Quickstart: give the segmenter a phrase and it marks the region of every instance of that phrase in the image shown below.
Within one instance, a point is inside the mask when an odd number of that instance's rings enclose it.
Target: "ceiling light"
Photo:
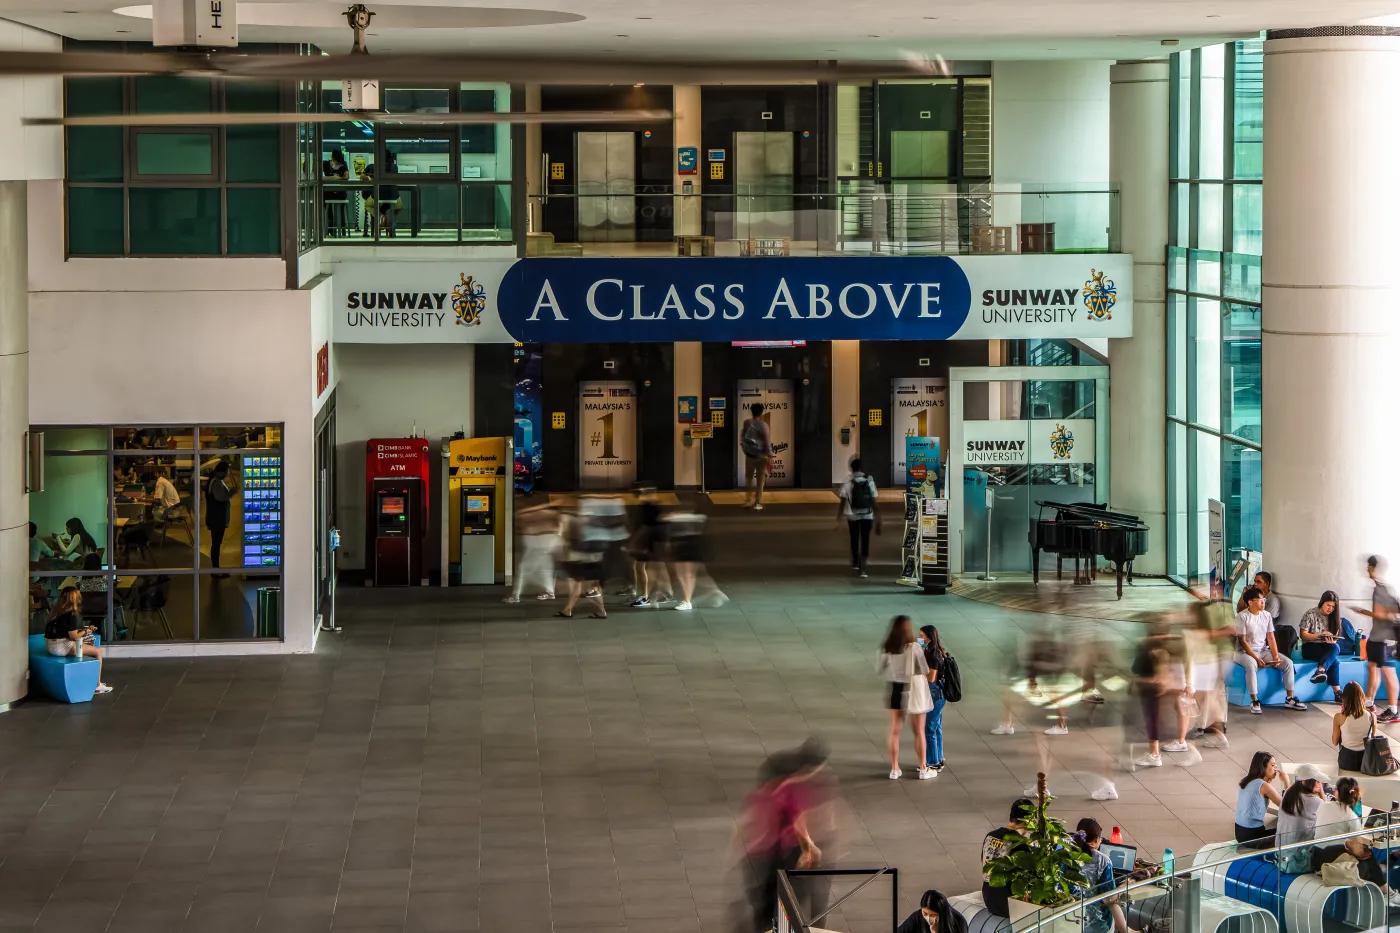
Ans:
[[[128,34],[132,31],[125,29],[119,29],[115,31],[118,34]]]
[[[1160,46],[1177,46],[1181,40],[1174,38],[1160,40]]]
[[[1046,51],[1049,52],[1055,52],[1059,50],[1056,48],[1047,48]]]
[[[641,20],[651,20],[654,18],[650,16],[638,16],[634,19]]]
[[[878,39],[882,37],[879,35],[874,34],[870,34],[866,37],[873,39]]]
[[[936,20],[940,17],[934,16],[926,16],[922,17],[925,20]]]
[[[625,39],[629,38],[629,35],[625,34],[618,34],[614,37],[621,39]]]

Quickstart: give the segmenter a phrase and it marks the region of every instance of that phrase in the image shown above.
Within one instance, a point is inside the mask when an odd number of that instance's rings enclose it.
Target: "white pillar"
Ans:
[[[831,457],[832,477],[834,483],[844,482],[849,474],[849,460],[861,452],[861,429],[863,413],[860,404],[860,342],[855,340],[840,340],[831,342],[831,421],[832,453]],[[841,444],[841,429],[850,427],[850,444]],[[891,420],[894,412],[889,412]]]
[[[1366,35],[1366,26],[1272,31],[1265,45],[1263,341],[1263,557],[1285,606],[1285,617],[1293,620],[1328,587],[1345,599],[1370,600],[1360,561],[1373,552],[1400,563],[1400,462],[1394,415],[1400,388],[1400,228],[1400,189],[1395,180],[1395,153],[1400,150],[1400,124],[1392,117],[1400,92],[1400,36]]]
[[[702,375],[702,344],[698,342],[673,342],[673,376],[675,403],[683,396],[695,396],[698,400],[697,421],[705,421],[709,410],[703,394]],[[700,446],[705,441],[695,440],[689,447],[685,444],[687,425],[676,423],[674,427],[673,454],[673,483],[676,488],[698,488],[700,480]],[[711,442],[705,452],[709,457],[717,456],[715,445]],[[673,403],[673,411],[678,410]]]
[[[1135,514],[1150,527],[1149,551],[1134,563],[1137,574],[1165,574],[1166,534],[1165,258],[1168,232],[1169,66],[1165,60],[1118,62],[1110,70],[1110,181],[1119,191],[1120,250],[1134,255],[1133,337],[1109,340],[1110,383],[1110,504],[1114,510]]]
[[[27,694],[28,580],[28,498],[25,486],[26,433],[28,429],[28,303],[26,193],[28,184],[23,181],[0,181],[0,711]]]
[[[701,148],[701,88],[697,85],[675,85],[673,89],[673,136],[676,149],[683,147]],[[674,196],[673,230],[676,235],[698,235],[702,234],[701,183],[699,172],[700,161],[697,156],[696,166],[697,174],[682,176],[677,173],[674,177]],[[681,194],[686,181],[692,182],[693,195],[687,196]],[[673,171],[679,166],[673,164]]]

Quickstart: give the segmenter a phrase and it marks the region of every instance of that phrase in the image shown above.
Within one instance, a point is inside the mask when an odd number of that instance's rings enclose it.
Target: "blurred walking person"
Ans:
[[[670,580],[666,568],[668,553],[666,537],[667,527],[663,520],[663,510],[653,497],[649,496],[642,501],[639,511],[639,525],[628,541],[628,551],[633,561],[634,600],[630,604],[632,608],[648,608],[670,599]]]
[[[887,744],[891,781],[903,777],[899,764],[900,736],[906,718],[914,735],[918,780],[937,778],[937,771],[927,766],[927,754],[924,730],[925,716],[934,708],[927,677],[929,670],[924,654],[917,644],[911,620],[908,616],[900,615],[893,618],[881,647],[877,668],[887,683],[887,708],[889,712],[889,728]]]
[[[520,510],[517,517],[517,530],[521,537],[521,554],[512,592],[505,601],[509,603],[519,603],[526,585],[532,579],[539,581],[540,590],[536,598],[542,600],[555,599],[555,557],[560,546],[561,514],[548,503]]]
[[[881,530],[881,521],[878,509],[877,491],[873,478],[862,470],[862,460],[853,457],[850,464],[851,476],[840,488],[837,510],[837,521],[845,519],[849,534],[852,570],[862,578],[868,578],[868,563],[872,527],[878,535]]]
[[[813,837],[809,823],[813,819],[824,778],[820,775],[825,763],[825,749],[810,740],[799,750],[772,755],[760,766],[758,785],[745,800],[737,829],[737,839],[742,848],[747,907],[746,915],[752,930],[771,930],[777,901],[777,871],[781,869],[810,868],[820,864],[823,853]]]
[[[1190,687],[1197,706],[1199,725],[1188,732],[1188,738],[1198,739],[1208,747],[1227,748],[1229,743],[1226,735],[1228,715],[1228,703],[1225,680],[1230,668],[1234,637],[1234,617],[1226,600],[1210,600],[1193,604],[1191,608],[1191,622],[1186,634],[1188,655],[1190,663]]]
[[[1371,609],[1357,608],[1358,612],[1372,618],[1372,627],[1366,642],[1366,652],[1368,665],[1367,696],[1368,707],[1374,710],[1382,675],[1387,687],[1388,706],[1378,717],[1380,723],[1393,722],[1400,718],[1397,708],[1400,690],[1394,665],[1397,633],[1397,625],[1400,621],[1400,603],[1382,578],[1386,564],[1381,557],[1373,555],[1366,561],[1366,574],[1374,583]]]
[[[565,618],[572,618],[574,608],[585,593],[593,606],[591,617],[600,619],[608,617],[602,595],[603,563],[607,540],[594,525],[594,519],[582,500],[575,512],[567,517],[564,526],[564,557],[563,568],[569,579],[569,591],[565,606],[556,615]]]
[[[679,600],[673,609],[680,611],[692,611],[698,587],[713,606],[722,606],[729,599],[713,580],[705,566],[705,529],[707,520],[704,515],[692,512],[676,512],[666,516],[666,537],[675,572]]]

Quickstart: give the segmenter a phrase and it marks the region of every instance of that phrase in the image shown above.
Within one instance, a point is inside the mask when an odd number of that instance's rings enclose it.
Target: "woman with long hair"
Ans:
[[[1317,663],[1317,668],[1310,680],[1314,683],[1327,682],[1331,687],[1335,700],[1340,703],[1342,692],[1339,679],[1339,668],[1341,649],[1338,643],[1341,633],[1339,613],[1339,601],[1335,592],[1327,590],[1320,597],[1317,606],[1306,611],[1299,621],[1302,658]]]
[[[897,927],[896,933],[967,933],[967,924],[961,913],[954,909],[946,897],[939,891],[931,889],[925,892],[921,898],[919,910],[913,913]]]
[[[1360,771],[1364,755],[1366,739],[1375,727],[1376,717],[1367,707],[1365,693],[1358,683],[1350,681],[1340,695],[1341,710],[1333,716],[1331,742],[1338,750],[1338,769],[1344,771]]]
[[[932,625],[924,625],[919,630],[922,637],[919,641],[929,670],[927,677],[932,703],[930,711],[926,714],[924,728],[927,766],[938,773],[945,767],[942,728],[942,713],[947,701],[938,677],[945,664],[946,653],[937,628]]]
[[[1296,845],[1278,853],[1277,860],[1280,871],[1292,873],[1311,871],[1312,846],[1295,846],[1315,838],[1319,810],[1326,799],[1323,779],[1316,776],[1297,779],[1283,795],[1277,823],[1277,841],[1280,846]]]
[[[927,766],[924,726],[925,716],[932,708],[932,698],[928,685],[928,663],[915,638],[911,619],[901,614],[893,618],[881,647],[877,668],[887,682],[887,708],[889,712],[889,728],[887,743],[891,780],[898,780],[902,775],[899,765],[900,732],[907,717],[914,736],[919,781],[937,777],[937,771]]]
[[[47,654],[58,656],[83,656],[95,658],[99,661],[97,695],[111,692],[112,688],[101,680],[102,649],[85,641],[86,637],[96,631],[95,627],[84,624],[81,617],[82,597],[78,588],[69,586],[62,590],[49,615],[44,631]]]
[[[99,549],[96,541],[78,517],[72,517],[66,521],[64,533],[55,537],[55,555],[78,566],[88,554],[96,553]]]
[[[1282,805],[1282,797],[1274,784],[1279,772],[1274,756],[1266,751],[1258,751],[1253,755],[1247,774],[1240,780],[1234,820],[1236,841],[1247,848],[1268,848],[1275,833],[1265,825],[1268,805],[1272,803],[1276,806]]]

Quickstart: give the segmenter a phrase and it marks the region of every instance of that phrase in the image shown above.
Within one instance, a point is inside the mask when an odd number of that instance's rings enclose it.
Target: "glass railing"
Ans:
[[[512,243],[512,184],[488,181],[459,182],[426,175],[422,179],[396,180],[391,184],[353,183],[324,184],[315,190],[318,199],[320,240],[325,245],[397,244]]]
[[[1085,190],[1055,186],[964,186],[964,190],[933,182],[892,182],[866,186],[852,182],[839,192],[810,193],[757,189],[728,193],[674,194],[653,189],[604,192],[568,191],[529,196],[528,254],[543,256],[667,256],[988,255],[1029,253],[1112,252],[1118,250],[1118,192],[1108,189]]]

